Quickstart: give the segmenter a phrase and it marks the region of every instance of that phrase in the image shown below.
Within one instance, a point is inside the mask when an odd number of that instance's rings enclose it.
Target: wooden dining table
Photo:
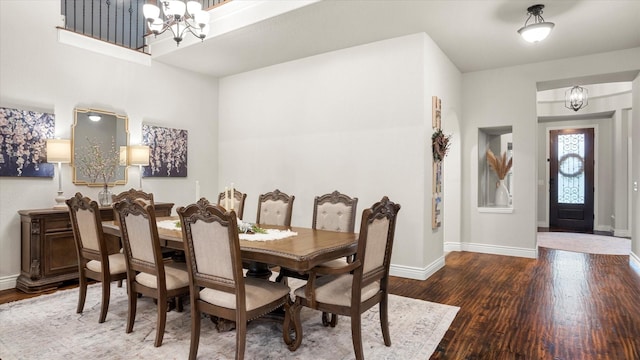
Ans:
[[[270,277],[271,273],[268,266],[275,265],[303,273],[324,262],[354,254],[357,249],[358,234],[356,233],[330,231],[299,227],[288,227],[264,225],[258,224],[259,227],[273,229],[290,230],[298,234],[280,240],[258,241],[240,240],[241,258],[249,264],[247,276],[266,278]],[[181,229],[170,230],[162,227],[158,227],[160,242],[162,247],[170,249],[184,251],[184,244]],[[120,226],[113,221],[103,221],[103,229],[105,233],[115,236],[120,237],[121,233]],[[166,220],[179,221],[179,217],[158,217],[157,222]]]

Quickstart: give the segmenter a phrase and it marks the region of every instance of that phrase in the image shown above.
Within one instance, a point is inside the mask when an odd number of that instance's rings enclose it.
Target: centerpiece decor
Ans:
[[[95,138],[91,139],[87,138],[88,145],[80,147],[79,151],[74,154],[77,170],[84,176],[90,179],[92,184],[102,183],[103,188],[98,195],[100,206],[108,206],[111,204],[112,196],[108,186],[109,181],[113,178],[120,164],[120,153],[116,146],[115,139],[112,138],[111,148],[104,152],[101,145]]]
[[[489,149],[487,149],[486,154],[488,165],[494,172],[498,178],[496,185],[495,202],[495,206],[507,206],[509,203],[509,192],[504,183],[504,179],[509,172],[512,166],[512,158],[507,159],[506,152],[503,152],[502,157],[496,157],[494,153]]]

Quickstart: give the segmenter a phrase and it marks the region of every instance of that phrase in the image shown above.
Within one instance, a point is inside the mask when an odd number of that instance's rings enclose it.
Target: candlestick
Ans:
[[[231,210],[234,210],[235,200],[235,196],[234,183],[231,183],[231,194],[230,199],[231,197]]]

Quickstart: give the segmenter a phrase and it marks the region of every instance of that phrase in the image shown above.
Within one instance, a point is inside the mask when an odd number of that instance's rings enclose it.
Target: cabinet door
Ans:
[[[44,251],[43,253],[44,263],[43,276],[48,276],[62,274],[68,274],[73,272],[77,272],[77,254],[73,235],[72,231],[65,231],[61,232],[46,233],[44,236]]]

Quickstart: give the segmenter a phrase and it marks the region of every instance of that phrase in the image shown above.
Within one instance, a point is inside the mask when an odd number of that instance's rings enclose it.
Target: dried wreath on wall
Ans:
[[[449,149],[451,135],[445,135],[441,129],[437,129],[432,136],[432,149],[433,157],[434,161],[442,161],[447,154]]]

